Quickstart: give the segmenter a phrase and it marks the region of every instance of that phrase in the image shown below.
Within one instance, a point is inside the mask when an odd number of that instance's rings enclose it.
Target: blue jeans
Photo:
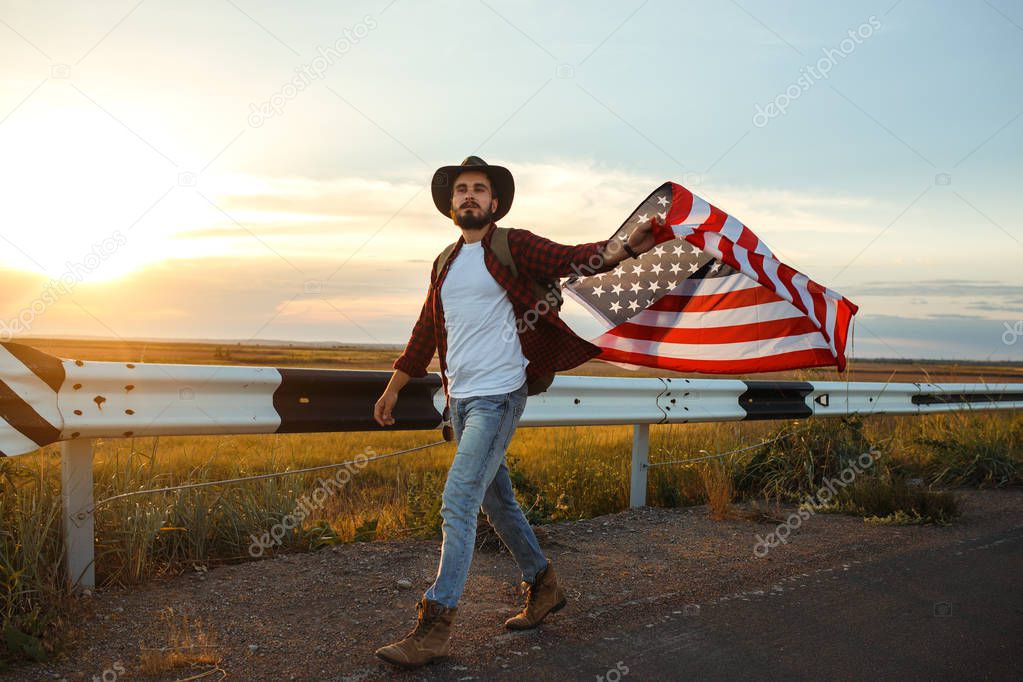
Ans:
[[[462,594],[474,553],[478,511],[481,507],[503,542],[510,550],[522,574],[522,581],[532,583],[537,573],[546,567],[547,561],[515,497],[505,459],[505,453],[524,410],[527,398],[527,387],[525,383],[518,389],[508,393],[460,398],[451,397],[449,403],[452,426],[458,445],[444,488],[441,507],[443,538],[441,559],[436,580],[426,591],[425,596],[450,608],[456,607]]]

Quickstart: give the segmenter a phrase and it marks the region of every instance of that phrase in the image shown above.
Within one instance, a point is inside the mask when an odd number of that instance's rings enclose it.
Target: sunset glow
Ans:
[[[563,244],[606,239],[634,208],[635,198],[668,179],[686,185],[748,224],[787,262],[860,304],[858,354],[1018,358],[1019,348],[1001,344],[999,330],[1023,316],[1021,209],[1016,190],[1023,130],[1019,89],[1003,87],[1022,59],[1018,30],[998,15],[959,8],[923,32],[907,6],[872,20],[854,8],[822,8],[773,34],[732,7],[707,10],[704,25],[725,27],[712,42],[704,30],[652,50],[649,33],[670,18],[643,8],[627,21],[556,8],[542,21],[524,6],[501,18],[483,4],[464,11],[487,41],[480,50],[490,74],[453,99],[450,56],[468,38],[423,4],[313,3],[300,14],[269,6],[243,14],[228,3],[214,10],[201,5],[47,12],[45,3],[0,11],[0,146],[3,207],[0,229],[0,318],[14,319],[50,281],[73,277],[75,287],[33,320],[32,334],[252,338],[403,344],[421,305],[433,256],[460,234],[432,205],[428,184],[434,168],[476,153],[512,169],[518,190],[505,226],[523,227]],[[951,72],[985,72],[976,106],[940,100],[924,74]],[[565,319],[586,337],[601,330],[571,301]],[[843,51],[824,79],[810,73],[829,48]],[[968,47],[955,39],[963,20],[986,38]],[[963,233],[983,246],[984,257],[964,257]],[[653,68],[666,63],[702,65],[696,71]],[[842,36],[859,26],[859,40],[847,51]],[[958,44],[955,55],[929,50],[929,46]],[[571,37],[553,29],[563,21],[574,22]],[[191,11],[205,12],[200,27]]]

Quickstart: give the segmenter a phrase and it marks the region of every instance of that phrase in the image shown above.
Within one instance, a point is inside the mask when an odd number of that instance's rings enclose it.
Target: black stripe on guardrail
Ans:
[[[65,370],[61,360],[46,353],[20,343],[4,342],[3,347],[33,372],[37,376],[55,391],[59,390],[65,379]]]
[[[341,431],[422,430],[439,428],[443,417],[434,406],[433,395],[443,387],[439,375],[429,374],[424,377],[412,379],[401,391],[393,415],[396,424],[382,428],[373,418],[374,406],[387,385],[393,373],[388,371],[318,370],[281,368],[282,382],[273,395],[273,404],[282,421],[278,433]]]
[[[812,416],[812,410],[806,400],[806,396],[814,390],[812,384],[807,382],[785,381],[744,381],[748,389],[738,397],[739,405],[746,411],[748,420],[767,419],[801,418]]]
[[[12,427],[41,447],[59,440],[60,431],[40,415],[25,401],[4,382],[0,380],[0,417]]]
[[[923,405],[988,402],[992,403],[1015,402],[1023,402],[1023,392],[994,392],[990,393],[930,393],[911,396],[912,404]]]

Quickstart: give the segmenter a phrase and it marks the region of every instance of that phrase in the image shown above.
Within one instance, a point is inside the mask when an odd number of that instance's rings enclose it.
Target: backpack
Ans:
[[[501,264],[510,270],[514,278],[518,278],[518,270],[511,253],[508,241],[508,228],[495,227],[491,236],[490,247]],[[553,293],[556,301],[551,307],[554,311],[560,311],[563,301],[562,289],[558,280],[536,280],[530,279],[529,282],[538,301],[547,298],[549,292]],[[539,376],[527,385],[527,395],[534,395],[545,391],[553,381],[556,372],[550,372]],[[437,258],[434,273],[435,278],[439,277],[458,242],[447,246]]]

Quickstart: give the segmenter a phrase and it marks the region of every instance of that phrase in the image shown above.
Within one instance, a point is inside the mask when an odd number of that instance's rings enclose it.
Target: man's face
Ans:
[[[454,182],[451,209],[451,214],[454,222],[460,227],[467,229],[481,229],[489,225],[497,208],[498,200],[493,197],[491,183],[489,177],[481,171],[466,171],[458,175]]]

